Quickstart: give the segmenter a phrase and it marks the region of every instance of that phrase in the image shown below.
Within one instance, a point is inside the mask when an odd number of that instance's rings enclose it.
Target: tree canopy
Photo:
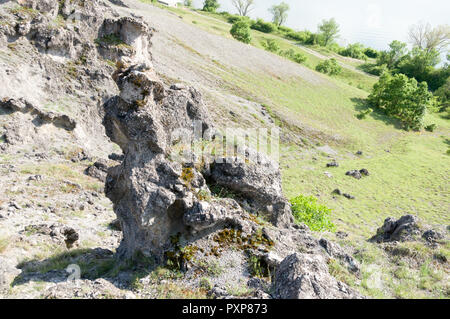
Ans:
[[[278,26],[280,26],[286,22],[288,14],[286,13],[288,12],[290,8],[288,4],[284,2],[282,2],[278,5],[274,5],[268,10],[272,13],[273,17],[273,23],[277,25]]]
[[[339,33],[340,31],[339,26],[333,17],[332,19],[328,20],[323,20],[321,24],[320,23],[318,27],[323,45],[326,46],[332,43],[335,39],[339,37]]]

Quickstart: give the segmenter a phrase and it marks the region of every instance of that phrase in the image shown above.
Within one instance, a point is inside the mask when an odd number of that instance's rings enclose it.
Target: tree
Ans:
[[[284,2],[283,2],[278,5],[276,5],[272,6],[269,10],[269,12],[271,12],[273,16],[273,23],[277,25],[278,26],[280,26],[286,22],[288,16],[287,12],[290,8],[288,4]]]
[[[408,33],[409,41],[412,45],[428,52],[435,50],[441,54],[447,47],[450,42],[450,25],[442,25],[432,28],[430,24],[421,22],[416,25],[411,26]]]
[[[211,12],[215,12],[220,6],[220,5],[217,0],[204,0],[203,11]]]
[[[419,83],[414,79],[409,79],[406,75],[402,74],[391,75],[386,72],[380,77],[379,82],[375,84],[371,94],[369,95],[368,100],[371,106],[385,110],[386,114],[400,119],[403,123],[406,129],[420,130],[423,126],[423,120],[426,113],[427,109],[433,109],[436,104],[436,99],[429,90],[426,82]]]
[[[192,7],[192,0],[184,0],[184,6],[188,7]]]
[[[254,0],[230,0],[232,1],[232,5],[237,9],[239,15],[243,16],[247,16],[249,13],[253,8],[252,7],[254,3]]]
[[[236,22],[235,22],[232,27],[230,31],[231,35],[237,40],[243,42],[247,44],[251,42],[251,37],[250,28],[248,22],[244,20],[240,20]]]
[[[391,70],[397,67],[401,60],[405,57],[407,46],[407,44],[399,41],[395,40],[389,45],[390,49],[390,50],[380,52],[380,53],[377,59],[377,65],[381,65],[386,64],[389,70],[390,69]]]
[[[323,20],[321,24],[319,24],[318,28],[320,32],[321,39],[324,46],[326,46],[331,43],[337,38],[339,37],[339,26],[333,17],[332,19],[328,20]]]
[[[398,65],[398,73],[401,73],[413,78],[414,78],[419,82],[425,81],[428,82],[431,80],[431,74],[435,71],[435,67],[440,61],[440,57],[439,52],[433,49],[429,51],[422,49],[418,47],[414,47],[401,61]]]

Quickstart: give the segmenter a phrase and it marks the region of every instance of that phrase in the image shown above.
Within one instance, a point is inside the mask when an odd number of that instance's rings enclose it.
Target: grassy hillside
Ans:
[[[278,120],[285,130],[294,130],[301,133],[309,142],[286,141],[282,146],[281,163],[285,195],[290,198],[300,194],[317,196],[319,200],[333,210],[332,218],[338,229],[350,235],[345,239],[337,239],[334,234],[321,234],[355,250],[363,266],[363,273],[358,279],[339,268],[332,269],[336,276],[374,297],[437,297],[450,298],[450,289],[448,283],[449,267],[447,262],[443,264],[436,260],[437,253],[450,258],[450,247],[444,246],[437,250],[420,244],[400,244],[408,253],[404,259],[399,259],[376,245],[366,242],[387,217],[398,217],[408,214],[417,215],[424,224],[439,227],[450,225],[450,194],[449,190],[450,156],[446,153],[450,142],[450,123],[436,114],[428,114],[425,120],[426,124],[437,123],[437,129],[433,132],[405,132],[397,122],[376,111],[363,120],[358,120],[355,115],[366,108],[364,101],[377,78],[353,69],[359,62],[340,58],[340,63],[349,65],[339,77],[333,77],[317,74],[321,81],[315,82],[300,76],[286,77],[260,70],[243,70],[221,61],[214,61],[214,69],[209,65],[196,65],[199,71],[208,71],[221,81],[217,89],[265,105]],[[232,39],[229,33],[231,26],[217,15],[179,8],[165,8],[182,18],[182,22],[222,37]],[[270,35],[252,30],[252,46],[262,49],[261,40],[274,38],[283,50],[291,48],[306,55],[308,59],[304,65],[313,70],[327,52],[311,52],[314,48],[303,48],[276,35]],[[382,286],[373,288],[368,282],[372,275],[374,265],[383,271]],[[347,170],[367,168],[371,176],[358,180],[344,175]],[[337,188],[355,196],[355,201],[342,197],[333,198],[332,191]],[[340,164],[340,168],[326,168],[326,164],[335,158]],[[359,150],[364,153],[360,156],[354,154]],[[333,177],[328,177],[325,172],[331,173]]]

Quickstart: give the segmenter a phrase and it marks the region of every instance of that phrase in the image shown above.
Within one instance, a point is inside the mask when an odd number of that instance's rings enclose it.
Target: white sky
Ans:
[[[328,19],[334,17],[341,26],[341,37],[339,41],[341,45],[357,42],[379,49],[385,49],[392,40],[398,39],[407,42],[407,33],[409,26],[421,21],[429,22],[433,26],[441,24],[450,24],[450,0],[330,0],[284,0],[291,7],[286,25],[299,30],[307,29],[315,32],[318,25],[322,19]],[[267,9],[273,5],[280,3],[282,0],[255,0],[255,7],[250,16],[253,18],[260,17],[266,20],[270,20],[271,16]],[[218,11],[227,11],[231,13],[236,13],[231,4],[231,0],[218,0],[221,5]],[[201,7],[204,0],[194,0],[194,6]]]

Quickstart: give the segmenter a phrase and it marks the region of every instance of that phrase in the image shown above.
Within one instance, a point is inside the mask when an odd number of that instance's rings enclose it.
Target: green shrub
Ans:
[[[332,75],[337,75],[341,73],[342,71],[342,67],[338,64],[336,59],[332,58],[331,59],[325,60],[316,66],[316,70],[322,73]]]
[[[305,43],[309,38],[311,33],[307,31],[293,31],[285,34],[285,37],[292,40],[297,41],[301,43]]]
[[[278,30],[282,33],[289,34],[287,33],[295,32],[294,30],[288,27],[280,25],[278,28]]]
[[[307,59],[307,57],[303,54],[299,52],[295,52],[295,50],[291,48],[291,49],[283,51],[281,51],[281,55],[295,62],[300,64],[305,62]]]
[[[308,197],[301,195],[297,197],[292,199],[291,198],[292,212],[294,218],[297,223],[305,223],[311,230],[316,231],[326,231],[324,230],[335,231],[335,225],[331,221],[329,215],[331,214],[331,210],[325,206],[317,203],[317,198],[312,196]]]
[[[365,50],[364,48],[364,53],[367,57],[372,58],[377,58],[378,56],[378,51],[372,48],[366,48]]]
[[[371,106],[377,107],[382,109],[389,115],[401,120],[407,130],[411,129],[416,130],[420,130],[423,125],[423,120],[428,108],[433,109],[437,103],[435,97],[428,90],[428,86],[426,82],[418,83],[415,79],[411,79],[403,74],[390,75],[389,73],[384,73],[380,78],[380,80],[375,84],[371,94],[369,95],[368,100]]]
[[[264,33],[271,33],[277,29],[277,28],[273,23],[269,22],[265,22],[265,21],[261,19],[257,19],[257,21],[253,23],[252,22],[251,29],[252,29],[260,31]]]
[[[350,44],[344,49],[339,52],[340,55],[357,59],[363,60],[367,60],[367,56],[364,53],[364,48],[361,44],[357,43],[353,44]]]
[[[262,41],[261,44],[264,48],[265,50],[276,53],[280,50],[280,48],[277,42],[273,39],[265,39],[265,41]]]
[[[204,0],[203,11],[210,12],[216,12],[216,11],[220,6],[220,5],[217,0]]]
[[[233,24],[239,21],[243,20],[247,22],[248,23],[250,23],[250,19],[247,17],[245,17],[237,15],[231,15],[231,14],[227,16],[227,22],[231,24]]]
[[[375,64],[371,63],[367,63],[360,65],[358,68],[365,72],[373,75],[380,76],[385,72],[389,71],[386,64],[380,65]]]
[[[431,124],[425,127],[425,130],[429,132],[434,132],[434,131],[437,127],[437,125],[433,123],[434,124]]]
[[[233,24],[233,25],[230,31],[231,35],[237,40],[243,42],[247,44],[251,42],[251,36],[249,24],[245,21],[244,20],[240,20]]]

